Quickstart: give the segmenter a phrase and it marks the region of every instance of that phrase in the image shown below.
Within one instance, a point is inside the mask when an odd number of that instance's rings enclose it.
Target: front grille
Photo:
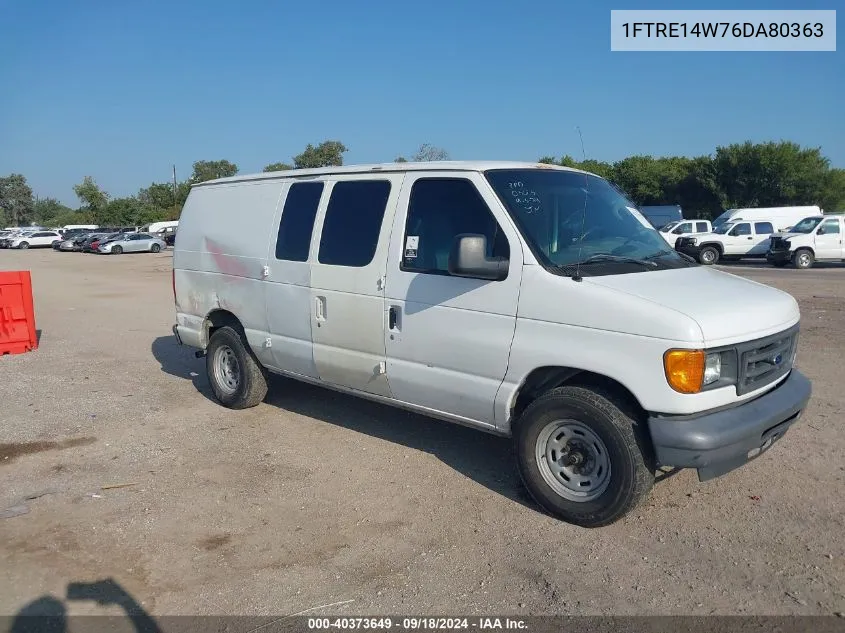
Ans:
[[[770,251],[783,251],[788,250],[788,246],[787,241],[780,237],[770,237]]]
[[[738,347],[739,361],[739,374],[737,384],[737,391],[739,395],[761,388],[777,380],[788,373],[792,369],[793,361],[798,339],[798,325],[778,334],[742,344]]]

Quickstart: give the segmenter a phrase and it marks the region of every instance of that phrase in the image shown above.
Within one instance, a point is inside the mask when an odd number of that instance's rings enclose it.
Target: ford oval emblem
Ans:
[[[772,358],[772,362],[776,365],[780,365],[783,359],[781,354],[778,354]]]

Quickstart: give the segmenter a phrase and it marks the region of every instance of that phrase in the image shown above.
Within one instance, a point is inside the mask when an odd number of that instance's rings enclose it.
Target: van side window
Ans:
[[[821,227],[825,234],[839,234],[840,230],[839,223],[837,219],[833,219],[831,220],[827,220],[821,223]]]
[[[706,222],[697,222],[696,225],[696,232],[700,232],[703,233],[708,231],[707,224]]]
[[[774,233],[774,229],[772,223],[768,222],[756,222],[754,226],[756,234],[769,234]]]
[[[369,264],[373,259],[377,246],[391,186],[390,181],[378,180],[370,181],[344,181],[336,182],[333,188],[326,212],[319,250],[318,261],[323,264],[356,267],[363,267]]]
[[[308,259],[309,250],[316,214],[324,187],[324,182],[297,182],[290,186],[285,202],[279,227],[275,251],[275,259],[303,262]]]
[[[403,256],[400,266],[401,271],[448,275],[448,258],[456,235],[464,233],[482,234],[487,237],[487,257],[509,257],[509,245],[507,239],[487,205],[472,182],[461,178],[421,178],[412,185],[403,245]]]
[[[735,236],[746,236],[751,235],[751,229],[750,224],[746,223],[735,225],[730,232],[730,235]]]

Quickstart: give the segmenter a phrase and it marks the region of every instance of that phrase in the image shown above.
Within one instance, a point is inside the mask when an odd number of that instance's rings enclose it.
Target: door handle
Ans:
[[[315,317],[318,322],[325,321],[325,297],[317,297],[315,307]]]
[[[397,330],[398,312],[398,308],[395,306],[390,306],[388,316],[388,324],[389,330]]]
[[[750,236],[746,239],[751,240],[754,238],[751,236]]]

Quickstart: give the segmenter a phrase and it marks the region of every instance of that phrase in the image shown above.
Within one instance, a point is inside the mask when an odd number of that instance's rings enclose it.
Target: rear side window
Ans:
[[[707,223],[703,222],[697,222],[696,225],[696,232],[707,232],[708,230]]]
[[[484,234],[487,239],[487,257],[509,257],[509,244],[499,225],[473,183],[465,179],[447,179],[421,178],[414,183],[411,192],[403,246],[402,270],[433,274],[448,274],[448,257],[456,236],[463,233]]]
[[[318,260],[322,264],[353,267],[363,267],[369,264],[373,259],[377,246],[391,186],[390,181],[341,181],[334,184],[327,208],[322,231]]]
[[[288,192],[282,214],[277,237],[275,253],[276,259],[283,260],[305,262],[308,257],[312,232],[319,203],[325,184],[321,182],[302,182],[292,184]]]
[[[756,234],[769,234],[774,233],[773,225],[769,222],[756,222],[754,226]]]

